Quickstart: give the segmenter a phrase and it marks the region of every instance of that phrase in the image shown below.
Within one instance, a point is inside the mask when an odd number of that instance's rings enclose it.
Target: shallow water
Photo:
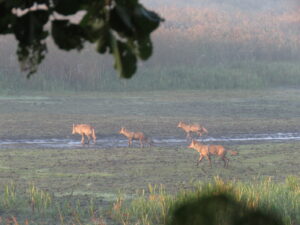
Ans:
[[[231,145],[236,144],[246,144],[268,142],[281,142],[296,141],[300,141],[300,133],[274,133],[270,134],[233,134],[228,136],[224,136],[214,137],[208,136],[201,138],[196,139],[208,144],[216,143],[229,144]],[[39,148],[44,148],[67,149],[72,149],[84,147],[88,145],[82,146],[80,142],[80,138],[75,139],[75,137],[71,139],[66,138],[62,139],[53,138],[47,139],[20,139],[14,140],[6,139],[0,140],[0,149],[6,149]],[[127,147],[128,143],[126,139],[121,136],[119,137],[115,136],[113,137],[109,137],[101,138],[97,139],[96,144],[90,144],[90,147],[95,148],[104,148],[123,147]],[[187,145],[187,140],[182,138],[170,137],[163,138],[153,138],[154,146],[159,147],[168,147],[183,146]],[[137,147],[139,146],[139,142],[135,141],[133,146]]]

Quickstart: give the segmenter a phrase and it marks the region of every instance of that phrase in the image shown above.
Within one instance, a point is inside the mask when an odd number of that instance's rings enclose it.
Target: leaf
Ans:
[[[11,13],[11,9],[6,7],[6,6],[4,2],[0,2],[0,13],[1,17],[0,22],[0,34],[7,34],[12,32],[11,26],[12,28],[12,23],[14,23],[14,22],[16,18],[17,17],[12,14]]]
[[[53,21],[52,22],[52,36],[55,42],[59,48],[66,50],[77,49],[79,50],[83,48],[84,38],[86,36],[84,31],[80,25],[70,23],[69,20],[55,20]]]
[[[29,46],[19,45],[17,51],[17,53],[21,68],[22,71],[27,72],[27,78],[28,78],[34,73],[37,71],[38,66],[42,61],[44,59],[47,52],[47,47],[45,42],[40,42],[36,41],[36,42]]]
[[[149,58],[152,54],[152,52],[153,48],[151,40],[149,37],[148,37],[138,40],[138,54],[140,58],[140,59],[145,60]]]
[[[135,29],[132,23],[129,12],[127,10],[126,11],[124,7],[118,5],[114,7],[114,9],[110,12],[110,16],[109,21],[111,27],[118,32],[119,32],[127,36],[132,36],[135,30]]]
[[[119,47],[117,41],[113,35],[111,34],[110,33],[111,38],[110,36],[111,44],[112,52],[114,56],[115,60],[115,63],[114,67],[119,71],[120,75],[121,76],[123,68],[123,66],[121,60],[120,52]]]
[[[138,30],[138,34],[140,37],[144,37],[148,35],[158,27],[159,25],[163,20],[158,14],[152,11],[150,11],[144,8],[142,5],[138,5],[134,10],[133,19],[135,26],[136,24],[136,29]]]
[[[100,30],[97,36],[98,37],[97,42],[97,46],[96,48],[99,53],[104,54],[107,50],[110,45],[110,35],[108,27],[104,27],[104,28]]]
[[[84,1],[82,0],[53,0],[54,8],[54,10],[60,14],[65,15],[71,15],[76,13],[82,8],[80,8],[83,2],[84,4]]]
[[[48,12],[43,10],[37,10],[39,11],[35,11],[29,12],[23,16],[16,19],[16,21],[12,28],[16,38],[19,42],[22,45],[26,45],[24,46],[31,45],[40,40],[44,39],[48,36],[48,32],[44,31],[44,26],[47,22],[49,17]]]
[[[120,77],[127,78],[131,78],[136,71],[137,66],[136,68],[137,59],[136,57],[128,46],[120,41],[116,40],[111,34],[111,41],[112,49],[115,60],[115,67],[119,73]]]
[[[107,23],[105,22],[104,15],[101,13],[88,12],[82,19],[80,22],[80,26],[84,29],[85,33],[86,34],[85,39],[92,43],[96,42],[99,39],[107,39],[102,37],[104,36],[107,36],[108,32],[108,28],[109,30]]]

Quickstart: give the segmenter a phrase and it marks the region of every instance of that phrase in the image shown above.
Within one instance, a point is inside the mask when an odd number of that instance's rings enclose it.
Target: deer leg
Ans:
[[[190,138],[190,132],[188,130],[186,138],[188,140],[190,140],[191,136]]]
[[[128,142],[128,147],[130,147],[131,143],[131,139],[129,137]]]
[[[209,162],[211,168],[212,168],[211,157],[208,155],[206,156]]]
[[[141,138],[140,141],[141,148],[143,148],[143,140]]]
[[[201,153],[199,159],[200,160],[198,160],[196,165],[199,166],[199,164],[203,159],[204,157]]]
[[[91,136],[87,135],[88,141],[88,146],[90,142],[90,137]]]
[[[225,156],[223,157],[224,163],[224,168],[228,168],[229,159]]]
[[[81,144],[84,145],[84,134],[82,134]]]

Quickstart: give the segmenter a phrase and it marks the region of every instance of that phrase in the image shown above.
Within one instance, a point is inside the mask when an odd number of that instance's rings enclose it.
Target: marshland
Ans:
[[[285,225],[300,225],[300,174],[299,170],[300,154],[300,47],[298,26],[300,22],[297,2],[291,1],[246,1],[238,4],[234,1],[187,1],[186,5],[178,1],[165,1],[146,0],[141,2],[157,12],[166,19],[153,34],[153,54],[149,60],[139,62],[137,73],[130,79],[119,79],[113,68],[113,62],[109,56],[96,54],[93,45],[88,45],[80,52],[59,51],[51,39],[47,40],[49,53],[37,72],[28,79],[19,70],[16,53],[17,42],[10,35],[0,36],[0,188],[0,224],[81,224],[122,225],[139,224],[144,225],[170,224],[172,214],[180,204],[196,198],[227,192],[236,201],[251,209],[263,209],[267,214],[279,216]],[[217,157],[212,156],[212,169],[205,158],[197,167],[199,153],[189,148],[190,140],[186,139],[186,133],[177,126],[180,121],[204,126],[209,131],[201,136],[193,134],[193,138],[206,145],[223,145],[226,149],[237,151],[239,155],[229,156],[229,168],[223,168],[223,162]],[[72,133],[72,124],[89,124],[94,127],[97,138],[95,143],[81,145],[81,135]],[[131,131],[142,132],[153,141],[153,146],[140,147],[139,141],[133,139],[133,146],[129,148],[127,138],[119,133],[122,126]],[[220,224],[227,224],[225,217]]]

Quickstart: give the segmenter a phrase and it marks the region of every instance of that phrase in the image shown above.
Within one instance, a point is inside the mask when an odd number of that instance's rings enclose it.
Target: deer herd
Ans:
[[[211,158],[214,155],[219,156],[224,163],[224,167],[227,168],[229,160],[226,156],[227,152],[233,155],[238,155],[238,152],[231,150],[225,149],[225,147],[221,145],[205,145],[197,141],[192,138],[191,133],[195,133],[199,136],[201,136],[208,133],[207,129],[201,125],[195,124],[187,124],[181,121],[177,125],[178,128],[182,128],[186,133],[186,138],[191,141],[190,145],[187,147],[196,150],[199,154],[199,158],[197,162],[197,167],[201,161],[205,158],[209,161],[210,168],[212,167]],[[130,131],[123,126],[118,133],[121,134],[128,138],[128,147],[132,146],[132,141],[137,139],[140,143],[141,149],[147,144],[152,147],[153,141],[142,132],[134,132]],[[82,137],[81,142],[84,146],[85,142],[85,135],[87,138],[87,144],[89,144],[92,137],[94,145],[96,142],[95,128],[90,125],[86,124],[76,124],[78,125],[73,124],[72,134],[80,134]]]

